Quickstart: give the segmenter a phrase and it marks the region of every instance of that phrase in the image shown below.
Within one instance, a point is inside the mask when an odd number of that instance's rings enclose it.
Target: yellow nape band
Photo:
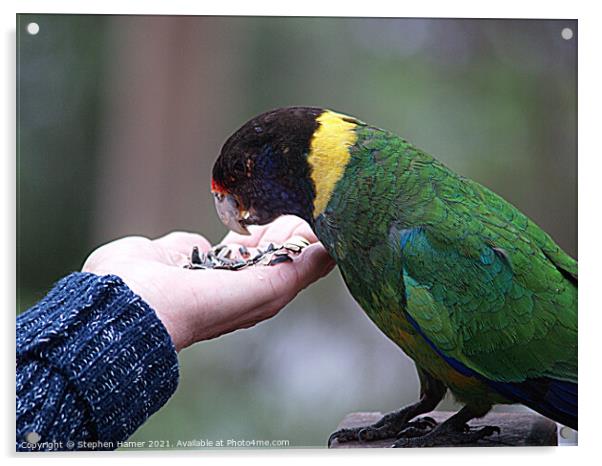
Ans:
[[[313,214],[314,218],[323,213],[332,195],[336,184],[343,175],[346,166],[350,158],[349,147],[355,144],[357,137],[355,131],[356,125],[353,118],[326,109],[317,119],[319,126],[312,136],[308,161],[311,168],[311,177],[315,187],[314,209]]]

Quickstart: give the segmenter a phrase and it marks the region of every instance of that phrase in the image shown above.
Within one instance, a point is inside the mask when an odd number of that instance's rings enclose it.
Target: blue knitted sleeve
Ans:
[[[73,273],[63,279],[37,304],[17,318],[16,331],[16,450],[75,449],[116,449],[119,441],[127,439],[144,421],[164,404],[175,391],[178,381],[177,355],[169,334],[152,309],[116,275],[99,276],[88,273]]]

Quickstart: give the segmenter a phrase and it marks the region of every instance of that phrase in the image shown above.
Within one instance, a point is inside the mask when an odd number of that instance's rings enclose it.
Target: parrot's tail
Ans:
[[[490,382],[490,384],[502,394],[516,400],[542,414],[562,424],[577,430],[578,420],[578,383],[554,379],[546,377],[529,379],[523,382],[517,383]]]

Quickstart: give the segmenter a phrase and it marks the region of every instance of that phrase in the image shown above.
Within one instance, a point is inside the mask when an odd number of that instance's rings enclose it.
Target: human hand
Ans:
[[[281,244],[293,236],[302,236],[311,243],[291,262],[286,262],[271,266],[255,266],[236,271],[214,269],[192,270],[183,268],[193,247],[197,246],[202,253],[211,249],[211,244],[201,235],[184,232],[173,232],[156,240],[135,236],[119,239],[98,248],[87,259],[82,270],[100,275],[111,274],[119,276],[129,287],[152,307],[165,326],[178,351],[199,341],[210,339],[237,329],[250,327],[273,316],[297,295],[297,293],[332,270],[334,263],[307,224],[297,217],[283,216],[266,226],[249,226],[250,236],[242,236],[231,232],[221,241],[237,252],[239,244],[249,248],[265,247],[270,243]]]

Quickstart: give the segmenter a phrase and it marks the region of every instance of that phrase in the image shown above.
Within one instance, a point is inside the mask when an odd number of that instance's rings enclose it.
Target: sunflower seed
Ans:
[[[194,246],[191,253],[190,262],[193,264],[201,264],[202,262],[201,258],[199,254],[199,250],[197,246]]]
[[[290,262],[294,260],[288,255],[277,255],[271,259],[268,264],[270,266],[285,262]]]
[[[218,244],[212,248],[212,250],[217,256],[221,251],[222,250],[227,247],[226,245],[222,244]]]
[[[232,250],[229,247],[225,246],[222,248],[220,248],[218,255],[217,253],[217,258],[220,259],[229,259],[231,254],[232,254]]]
[[[265,254],[263,251],[259,250],[258,251],[255,256],[251,259],[251,262],[255,262],[261,259]]]
[[[193,264],[192,263],[184,265],[184,268],[191,269],[205,269],[208,268],[203,265],[197,264]]]
[[[286,249],[292,252],[298,253],[299,252],[310,244],[305,238],[299,236],[295,236],[283,244],[282,248]]]
[[[250,257],[250,253],[247,248],[244,245],[239,247],[239,252],[242,258],[245,259],[249,258]]]
[[[241,261],[232,265],[231,268],[233,270],[239,270],[248,266],[249,264],[249,263],[245,261]]]

